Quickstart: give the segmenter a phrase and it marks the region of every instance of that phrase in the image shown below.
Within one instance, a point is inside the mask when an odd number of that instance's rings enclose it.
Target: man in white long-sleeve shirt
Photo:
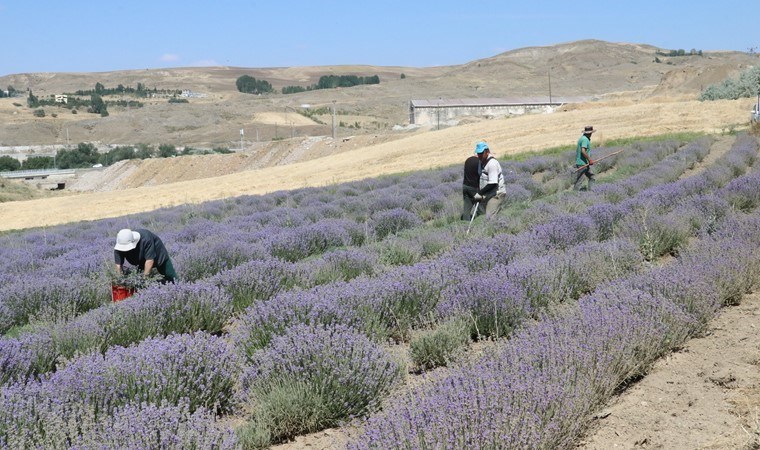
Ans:
[[[478,142],[474,150],[481,162],[482,171],[480,176],[479,191],[475,196],[475,200],[484,202],[486,206],[486,219],[490,219],[500,211],[503,200],[506,195],[506,190],[501,165],[491,154],[488,144],[484,142]]]

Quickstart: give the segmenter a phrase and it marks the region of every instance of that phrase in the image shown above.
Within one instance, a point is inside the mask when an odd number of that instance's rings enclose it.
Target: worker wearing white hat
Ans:
[[[174,282],[177,276],[168,253],[161,239],[153,233],[145,229],[132,230],[128,229],[123,229],[118,232],[114,249],[114,259],[117,271],[121,273],[125,261],[139,268],[147,277],[154,267],[164,278],[165,282]]]

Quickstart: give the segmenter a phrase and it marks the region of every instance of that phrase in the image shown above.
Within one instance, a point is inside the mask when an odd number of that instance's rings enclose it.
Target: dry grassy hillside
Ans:
[[[30,89],[40,98],[60,93],[93,88],[98,81],[107,87],[144,85],[150,89],[190,89],[207,97],[190,99],[189,104],[168,104],[167,99],[148,99],[142,108],[111,107],[109,118],[81,112],[75,115],[68,110],[47,106],[45,118],[35,118],[24,98],[0,99],[0,146],[65,144],[83,142],[117,145],[144,143],[238,148],[240,128],[247,130],[244,145],[254,145],[257,131],[261,142],[292,136],[331,135],[331,118],[324,116],[309,123],[291,119],[304,103],[314,108],[336,107],[339,121],[349,124],[360,123],[360,129],[339,129],[339,135],[387,133],[394,125],[408,123],[408,103],[410,99],[509,97],[548,97],[550,84],[553,97],[582,97],[599,99],[622,93],[637,99],[678,94],[696,98],[701,89],[760,61],[757,56],[738,52],[705,52],[703,56],[667,57],[656,55],[659,49],[653,46],[588,40],[543,47],[524,48],[456,66],[420,68],[408,67],[340,66],[275,68],[210,67],[206,68],[149,69],[95,73],[51,73],[17,74],[0,77],[0,86],[11,86],[20,91]],[[278,92],[284,86],[314,84],[322,75],[379,75],[381,84],[341,89],[319,90],[287,95],[276,94],[260,96],[238,93],[234,81],[244,74],[269,81]],[[280,123],[265,116],[270,113],[291,114]]]

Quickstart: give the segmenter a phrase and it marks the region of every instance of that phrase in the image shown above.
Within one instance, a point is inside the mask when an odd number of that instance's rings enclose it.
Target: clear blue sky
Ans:
[[[650,44],[666,49],[729,50],[746,51],[751,47],[760,47],[760,0],[688,1],[593,1],[363,0],[271,0],[265,1],[133,0],[0,0],[0,75],[29,72],[92,72],[131,69],[221,65],[247,67],[267,67],[360,64],[421,67],[460,64],[522,47],[543,46],[584,39]]]

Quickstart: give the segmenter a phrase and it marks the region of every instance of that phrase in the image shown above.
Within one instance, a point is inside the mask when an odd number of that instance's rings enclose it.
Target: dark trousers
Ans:
[[[157,267],[157,271],[162,275],[164,279],[160,281],[163,283],[174,283],[177,277],[177,275],[172,263],[171,259],[169,259],[161,266]]]
[[[591,171],[591,166],[587,166],[579,170],[580,165],[576,165],[576,170],[574,173],[574,190],[581,190],[583,182],[583,177],[588,178],[588,185],[587,190],[591,190],[593,185],[594,179],[594,175]]]
[[[463,208],[461,218],[461,220],[467,220],[469,221],[472,217],[472,213],[473,207],[476,202],[473,197],[478,193],[478,189],[471,187],[472,186],[463,185]],[[481,215],[485,213],[485,202],[481,200],[478,205],[476,214]]]

